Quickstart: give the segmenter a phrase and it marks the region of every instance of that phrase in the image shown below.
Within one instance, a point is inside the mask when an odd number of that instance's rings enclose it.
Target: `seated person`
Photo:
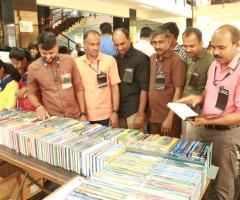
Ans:
[[[10,64],[5,63],[0,60],[0,112],[2,111],[6,111],[6,110],[15,108],[16,107],[18,87],[18,82],[21,78],[21,76],[19,72]]]

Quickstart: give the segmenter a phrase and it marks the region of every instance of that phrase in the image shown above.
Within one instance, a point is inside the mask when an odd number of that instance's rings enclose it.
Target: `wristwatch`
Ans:
[[[112,112],[118,114],[118,110],[113,109]]]
[[[85,116],[87,116],[86,112],[80,112],[80,117],[84,115]]]

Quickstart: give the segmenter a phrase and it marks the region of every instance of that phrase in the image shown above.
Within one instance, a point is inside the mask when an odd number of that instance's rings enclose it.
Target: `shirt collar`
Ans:
[[[177,43],[177,45],[172,49],[175,51],[176,51],[182,48],[182,46]]]
[[[207,51],[204,47],[202,51],[198,57],[200,59],[204,57],[207,52]]]
[[[172,56],[172,55],[174,51],[170,49],[168,49],[164,55],[164,58],[162,59],[169,58]],[[158,56],[156,52],[154,55],[156,60]]]
[[[240,53],[238,53],[228,65],[228,67],[232,68],[233,70],[238,64],[239,66],[240,58]]]
[[[203,47],[202,51],[199,56],[195,57],[197,58],[193,60],[191,58],[192,62],[196,62],[198,59],[202,59],[205,55],[207,52],[208,51],[204,48]]]
[[[235,69],[236,66],[240,64],[240,53],[237,53],[237,56],[236,54],[230,63],[229,63],[227,67],[233,69]],[[221,64],[217,62],[217,67],[221,67]]]
[[[103,56],[101,52],[100,51],[95,61],[94,60],[94,65],[96,62],[96,64],[102,60],[103,58]],[[85,63],[90,64],[91,64],[87,58],[86,53],[84,56],[83,54],[83,59]]]
[[[121,57],[121,56],[118,52],[117,57],[118,57],[122,59],[126,57],[131,57],[132,54],[135,49],[132,44],[131,44],[130,48],[128,50],[124,56],[125,57]]]

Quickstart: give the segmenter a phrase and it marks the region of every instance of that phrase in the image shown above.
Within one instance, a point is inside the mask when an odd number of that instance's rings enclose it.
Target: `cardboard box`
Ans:
[[[4,200],[15,199],[25,175],[19,173],[16,167],[8,163],[5,162],[0,164],[0,200]],[[19,196],[19,200],[26,200],[39,193],[41,190],[38,186],[30,181],[30,179],[26,178],[21,192]],[[44,178],[39,175],[36,173],[29,173],[29,177],[30,176],[37,182],[38,182],[42,187],[44,183]]]
[[[14,166],[7,163],[1,163],[0,168],[0,200],[16,199],[16,196],[20,186],[21,182],[20,174]],[[21,198],[22,197],[18,198],[21,199]]]
[[[23,184],[22,195],[23,200],[30,198],[35,195],[42,191],[37,185],[33,183],[27,178],[25,181],[24,186]],[[45,179],[36,173],[29,173],[29,177],[30,175],[36,182],[42,186],[43,186],[44,180]],[[21,177],[23,181],[24,176],[22,174]]]

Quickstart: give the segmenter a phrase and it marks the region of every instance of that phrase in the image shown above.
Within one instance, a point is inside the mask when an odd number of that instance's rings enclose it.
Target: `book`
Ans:
[[[190,108],[190,107],[183,103],[168,103],[167,106],[175,113],[183,120],[193,119],[198,116],[198,113],[197,113]]]

